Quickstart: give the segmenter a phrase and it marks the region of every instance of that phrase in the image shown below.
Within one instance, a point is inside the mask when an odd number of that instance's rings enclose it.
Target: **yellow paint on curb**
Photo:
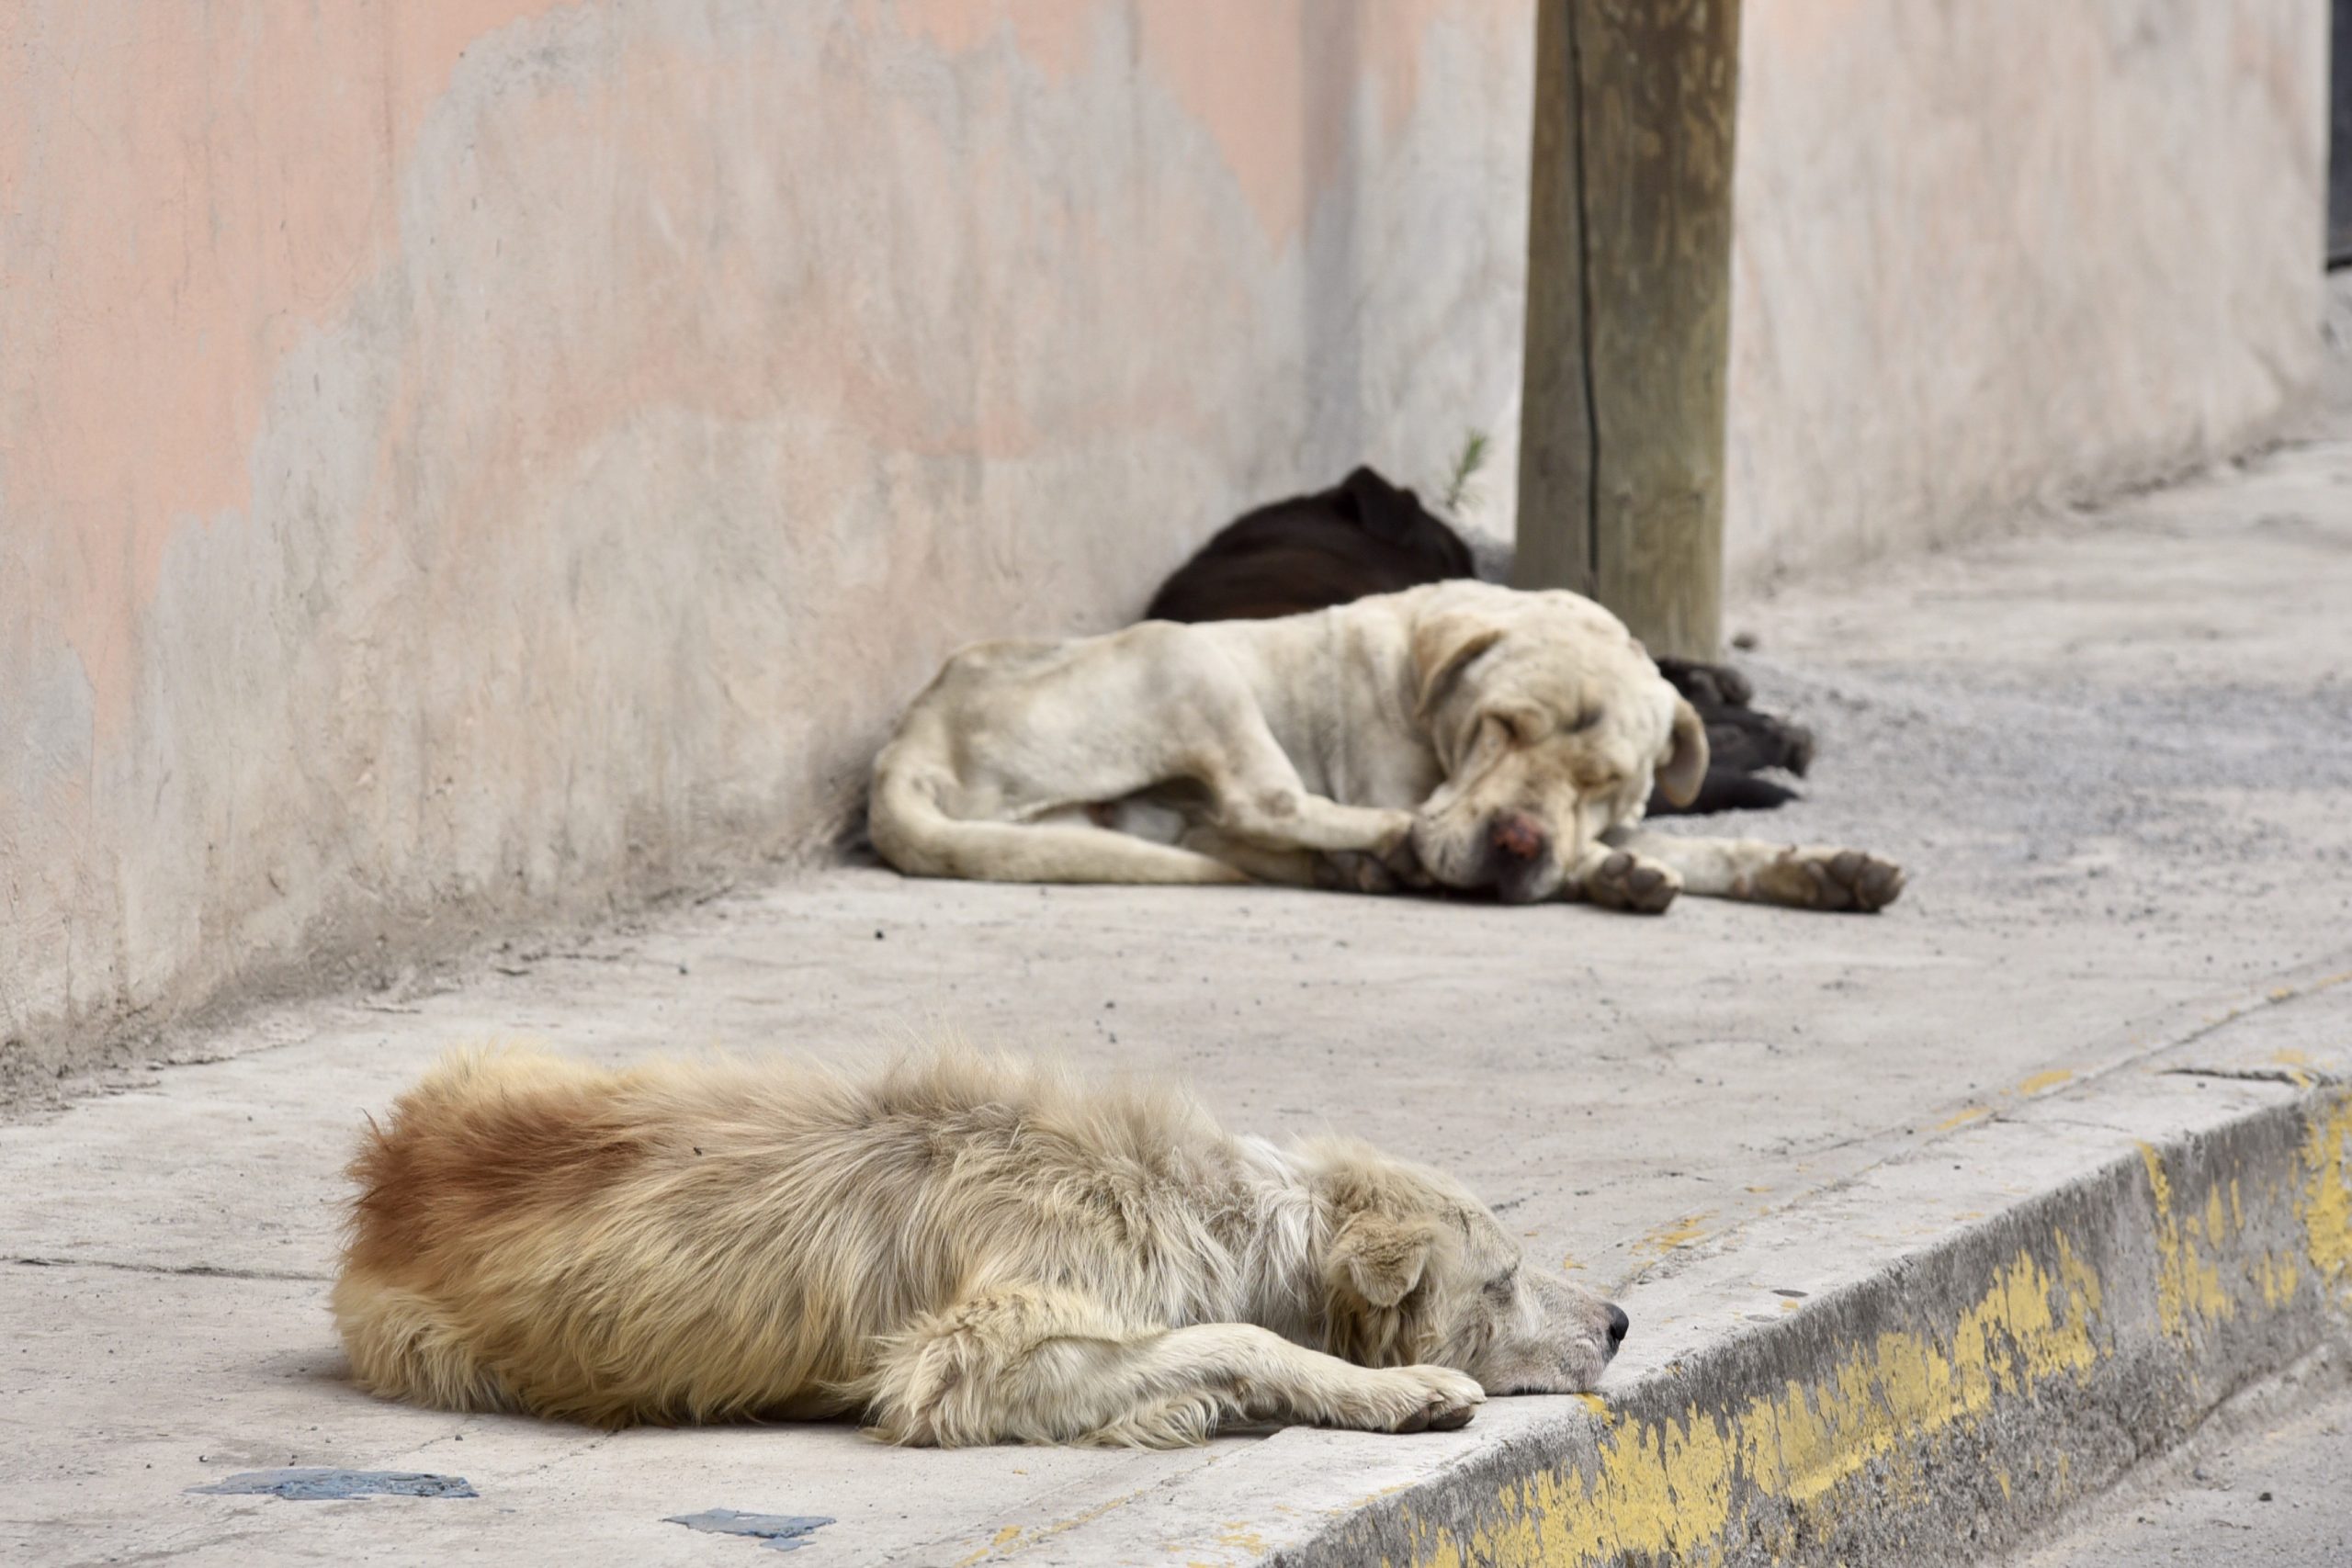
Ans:
[[[1705,1235],[1703,1222],[1711,1217],[1711,1212],[1694,1212],[1651,1231],[1634,1245],[1633,1250],[1654,1260]]]
[[[2098,1279],[2063,1239],[2054,1278],[2021,1249],[1960,1317],[1946,1346],[1930,1336],[1891,1330],[1857,1346],[1820,1378],[1794,1382],[1720,1417],[1693,1405],[1668,1421],[1620,1419],[1597,1437],[1603,1462],[1598,1476],[1552,1471],[1502,1484],[1496,1498],[1509,1522],[1464,1541],[1445,1526],[1427,1527],[1412,1560],[1439,1568],[1465,1568],[1470,1562],[1583,1563],[1625,1557],[1713,1562],[1741,1488],[1752,1488],[1799,1506],[1818,1500],[1870,1464],[1888,1462],[1879,1486],[1915,1491],[1928,1483],[1905,1458],[1905,1446],[1989,1409],[1995,1399],[2087,1370],[2102,1352],[2092,1329],[2102,1293]]]
[[[1934,1130],[1939,1133],[1951,1130],[1984,1118],[1991,1114],[1990,1108],[1983,1106],[1971,1106],[1939,1122]]]
[[[2157,1290],[2160,1320],[2165,1333],[2177,1338],[2189,1335],[2192,1315],[2210,1324],[2233,1317],[2236,1304],[2222,1287],[2218,1268],[2200,1255],[2197,1243],[2198,1224],[2194,1216],[2185,1225],[2175,1213],[2172,1186],[2159,1152],[2150,1144],[2138,1145],[2148,1176],[2155,1211],[2155,1238],[2159,1254]],[[2224,1233],[2219,1186],[2210,1193],[2203,1226],[2210,1245],[2218,1247]]]
[[[2072,1069],[2056,1068],[2030,1077],[2018,1085],[2015,1092],[2021,1097],[2031,1097],[2048,1089],[2070,1081],[2075,1075]]]
[[[2306,1233],[2308,1251],[2323,1290],[2333,1290],[2338,1296],[2352,1295],[2352,1094],[2337,1094],[2314,1119],[2302,1148],[2302,1164],[2307,1176],[2297,1209]]]
[[[989,1544],[958,1560],[956,1568],[970,1568],[993,1553],[1000,1552],[1022,1536],[1022,1527],[1009,1525],[1001,1528]]]

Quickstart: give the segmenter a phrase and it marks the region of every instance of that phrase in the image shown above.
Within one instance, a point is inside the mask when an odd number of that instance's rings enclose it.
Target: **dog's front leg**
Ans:
[[[1684,887],[1684,879],[1675,868],[1634,850],[1620,847],[1605,840],[1589,843],[1562,887],[1565,897],[1580,897],[1611,909],[1648,914],[1663,913]]]
[[[1298,1346],[1260,1326],[1229,1323],[1170,1328],[1126,1324],[1109,1310],[1068,1291],[1015,1289],[991,1292],[930,1317],[887,1346],[864,1387],[875,1434],[893,1442],[945,1447],[1014,1441],[1166,1448],[1203,1443],[1221,1427],[1274,1420],[1396,1432],[1459,1427],[1484,1396],[1475,1380],[1443,1368],[1365,1369]]]
[[[1860,851],[1836,847],[1777,844],[1763,840],[1701,838],[1655,832],[1636,828],[1613,829],[1603,837],[1615,849],[1671,869],[1692,895],[1830,911],[1872,912],[1895,900],[1904,886],[1904,873],[1897,864]]]
[[[1466,1425],[1486,1394],[1476,1380],[1451,1369],[1427,1365],[1373,1370],[1302,1347],[1260,1326],[1241,1324],[1214,1324],[1166,1330],[1089,1368],[1100,1391],[1115,1395],[1123,1407],[1102,1409],[1103,1419],[1072,1440],[1092,1445],[1161,1448],[1201,1442],[1222,1427],[1238,1425],[1304,1424],[1387,1434],[1451,1429]]]
[[[1427,890],[1438,886],[1422,863],[1408,832],[1386,853],[1337,852],[1312,856],[1313,884],[1319,887],[1372,894],[1388,894],[1402,889]]]

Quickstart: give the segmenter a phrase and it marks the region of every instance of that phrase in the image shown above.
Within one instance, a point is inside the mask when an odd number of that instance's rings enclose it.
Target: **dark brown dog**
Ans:
[[[1285,499],[1250,512],[1224,528],[1161,585],[1144,618],[1182,622],[1269,618],[1306,613],[1442,580],[1475,575],[1472,551],[1453,527],[1421,505],[1413,491],[1395,486],[1369,467],[1359,467],[1333,490]],[[1711,761],[1700,793],[1684,807],[1654,795],[1649,816],[1769,808],[1795,797],[1792,790],[1758,774],[1774,767],[1802,777],[1812,761],[1814,739],[1804,728],[1752,708],[1750,682],[1730,667],[1677,659],[1659,659],[1659,671],[1698,711],[1707,730]]]

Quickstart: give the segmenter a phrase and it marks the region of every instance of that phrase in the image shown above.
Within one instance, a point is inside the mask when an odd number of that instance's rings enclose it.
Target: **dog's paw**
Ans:
[[[1485,1401],[1485,1391],[1476,1381],[1454,1370],[1430,1365],[1416,1365],[1377,1372],[1385,1386],[1371,1403],[1374,1407],[1366,1429],[1402,1434],[1460,1428],[1469,1423],[1477,1405]]]
[[[1371,894],[1388,894],[1396,890],[1401,881],[1382,857],[1363,852],[1332,852],[1316,854],[1312,862],[1316,886],[1321,889]]]
[[[1316,854],[1313,863],[1316,886],[1326,889],[1374,894],[1390,894],[1402,888],[1425,889],[1434,885],[1416,850],[1409,830],[1412,820],[1408,814],[1397,813],[1403,826],[1380,850],[1362,852],[1334,852]]]
[[[1683,886],[1679,872],[1627,850],[1611,851],[1589,868],[1580,882],[1586,898],[1602,907],[1623,911],[1651,914],[1663,913],[1672,903]]]
[[[1855,849],[1792,849],[1773,861],[1758,881],[1771,901],[1824,911],[1873,912],[1896,900],[1905,886],[1905,874],[1898,864]]]

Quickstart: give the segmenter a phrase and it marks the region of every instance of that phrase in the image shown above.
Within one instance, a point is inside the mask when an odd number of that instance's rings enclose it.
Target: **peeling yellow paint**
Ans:
[[[993,1554],[1001,1551],[1020,1538],[1023,1532],[1021,1527],[1008,1525],[1001,1529],[988,1545],[981,1547],[956,1562],[956,1568],[969,1568]]]
[[[2155,1238],[2159,1254],[2157,1290],[2160,1320],[2165,1334],[2180,1338],[2191,1333],[2192,1318],[2209,1324],[2226,1320],[2235,1315],[2236,1303],[2222,1287],[2218,1268],[2201,1254],[2198,1246],[2199,1224],[2194,1215],[2185,1223],[2175,1213],[2172,1187],[2158,1150],[2144,1143],[2138,1145],[2147,1172],[2155,1209]],[[2209,1246],[2218,1247],[2226,1234],[2218,1188],[2210,1193],[2202,1222]]]
[[[1711,1212],[1694,1212],[1653,1230],[1634,1244],[1633,1250],[1654,1260],[1705,1235],[1703,1222],[1711,1217]]]
[[[1025,1551],[1047,1540],[1081,1527],[1131,1503],[1151,1488],[1140,1487],[1119,1495],[1077,1514],[1024,1530],[1022,1527],[1011,1526],[1002,1527],[989,1545],[959,1561],[956,1568],[967,1568],[991,1555],[1005,1552],[1013,1548]]]
[[[1596,1415],[1605,1416],[1608,1413],[1608,1408],[1605,1399],[1599,1393],[1584,1392],[1574,1395]]]
[[[1939,1122],[1934,1130],[1939,1133],[1951,1130],[1988,1116],[1991,1112],[1987,1106],[1970,1106]]]
[[[2071,1080],[2075,1075],[2072,1069],[2055,1068],[2030,1077],[2018,1085],[2015,1092],[2021,1097],[2030,1097]]]
[[[2265,1255],[2254,1266],[2254,1278],[2266,1303],[2273,1309],[2282,1308],[2292,1299],[2301,1283],[2301,1269],[2296,1259],[2290,1254]]]
[[[2297,1209],[2306,1234],[2308,1253],[2323,1289],[2352,1295],[2352,1095],[2338,1094],[2315,1115],[2301,1153],[2306,1179]]]
[[[1247,1521],[1229,1521],[1218,1536],[1217,1544],[1227,1549],[1247,1553],[1253,1557],[1262,1557],[1272,1549],[1263,1536],[1250,1527]]]
[[[1465,1541],[1441,1526],[1416,1557],[1439,1568],[1463,1568],[1471,1562],[1571,1563],[1643,1555],[1702,1564],[1721,1561],[1720,1544],[1744,1488],[1802,1505],[1815,1502],[1873,1462],[1885,1461],[1883,1487],[1913,1492],[1926,1483],[1905,1446],[1988,1409],[1996,1396],[2088,1369],[2102,1352],[2092,1330],[2102,1292],[2095,1273],[2062,1241],[2055,1277],[2024,1250],[1996,1273],[1981,1298],[1961,1315],[1947,1345],[1928,1335],[1892,1330],[1858,1346],[1825,1375],[1753,1400],[1720,1416],[1692,1406],[1668,1421],[1623,1419],[1599,1436],[1602,1462],[1596,1475],[1552,1472],[1508,1483],[1498,1496],[1510,1523]]]

